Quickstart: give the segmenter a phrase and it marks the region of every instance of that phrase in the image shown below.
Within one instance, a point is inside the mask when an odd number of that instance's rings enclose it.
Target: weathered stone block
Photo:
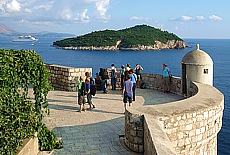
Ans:
[[[174,127],[178,126],[179,122],[178,121],[173,124]]]
[[[198,135],[197,136],[197,141],[201,141],[203,136],[202,134]]]
[[[181,147],[185,145],[185,140],[183,139],[179,139],[178,142],[178,146]]]
[[[144,135],[143,131],[137,131],[137,136],[139,137],[143,137],[144,136],[143,133]]]
[[[178,135],[178,139],[183,139],[184,137],[184,133],[183,132],[179,132]]]
[[[138,152],[139,148],[138,144],[133,144],[132,146],[134,151],[137,152]]]
[[[197,115],[196,117],[197,121],[202,121],[203,119],[203,115]]]
[[[189,131],[192,130],[193,125],[191,124],[187,125],[186,125],[184,129],[185,130]]]
[[[185,121],[184,120],[180,120],[179,122],[179,126],[186,124],[185,123]]]
[[[192,129],[194,130],[189,131],[189,137],[192,137],[196,135],[196,130]]]
[[[196,129],[196,135],[200,135],[201,133],[200,129]]]
[[[138,147],[138,152],[143,152],[144,150],[144,149],[143,145],[138,145],[139,149]]]
[[[191,140],[192,142],[191,138],[185,138],[185,145],[187,145],[191,144]]]
[[[136,136],[136,131],[133,129],[130,130],[130,135],[132,136]]]
[[[186,122],[185,120],[186,124],[192,124],[193,122],[193,118],[189,118],[191,119],[187,119]]]

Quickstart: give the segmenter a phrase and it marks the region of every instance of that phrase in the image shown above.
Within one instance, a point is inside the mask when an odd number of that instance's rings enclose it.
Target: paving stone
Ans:
[[[49,104],[50,112],[50,116],[46,116],[44,119],[44,123],[63,141],[63,148],[55,150],[50,154],[55,155],[122,155],[120,154],[129,155],[136,155],[137,153],[129,151],[126,147],[120,143],[119,135],[124,135],[125,118],[123,113],[124,109],[121,95],[121,91],[111,91],[107,94],[103,94],[99,92],[93,97],[93,101],[96,106],[96,108],[92,110],[86,110],[86,112],[77,112],[79,106],[76,100],[77,94],[76,92],[54,91],[50,91],[48,95]],[[133,105],[137,107],[139,106],[146,105],[159,104],[167,102],[175,101],[180,99],[177,95],[169,94],[164,94],[163,92],[151,90],[143,89],[137,89],[136,100]],[[86,105],[87,109],[89,106],[87,103]],[[42,155],[46,154],[44,151]]]

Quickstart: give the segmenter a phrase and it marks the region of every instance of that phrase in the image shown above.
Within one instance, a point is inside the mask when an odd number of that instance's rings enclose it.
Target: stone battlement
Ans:
[[[213,155],[217,154],[217,135],[221,128],[224,105],[224,95],[212,86],[204,84],[192,82],[190,86],[190,97],[186,99],[169,103],[157,105],[151,105],[140,107],[137,109],[129,109],[126,111],[125,134],[125,145],[135,152],[143,152],[147,155],[166,154],[202,154]],[[143,77],[149,89],[162,89],[161,84],[160,75],[155,75],[145,74]],[[172,92],[178,94],[180,89],[180,78],[174,78],[172,81]]]

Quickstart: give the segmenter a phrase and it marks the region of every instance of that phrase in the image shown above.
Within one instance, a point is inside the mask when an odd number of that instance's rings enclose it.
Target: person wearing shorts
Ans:
[[[85,111],[86,107],[85,109],[85,94],[84,96],[85,92],[85,83],[82,81],[84,81],[82,77],[81,78],[80,76],[79,81],[77,85],[78,91],[78,104],[80,105],[79,112],[83,111],[81,110]],[[82,110],[82,106],[83,104],[83,108]]]
[[[94,84],[95,82],[95,81],[91,76],[90,78],[90,73],[88,72],[85,73],[86,78],[85,83],[86,87],[85,92],[87,99],[87,103],[89,104],[90,108],[91,109],[95,108],[95,106],[92,101],[92,96],[90,88],[91,90],[91,84]]]
[[[166,93],[170,92],[170,81],[169,77],[171,74],[170,70],[167,66],[167,64],[163,64],[163,70],[162,68],[163,72],[163,75],[162,73],[164,84],[164,93]]]
[[[127,74],[126,79],[124,82],[122,92],[123,97],[124,109],[126,112],[126,106],[127,102],[129,102],[129,106],[133,105],[132,104],[133,90],[132,92],[133,84],[131,80],[130,81],[130,76],[128,75]]]

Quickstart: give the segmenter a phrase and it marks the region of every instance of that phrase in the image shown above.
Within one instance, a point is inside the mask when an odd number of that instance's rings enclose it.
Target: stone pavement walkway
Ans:
[[[93,98],[93,101],[96,106],[96,108],[92,110],[88,109],[84,112],[78,112],[79,105],[77,103],[77,92],[54,91],[50,91],[48,95],[49,106],[50,110],[50,116],[46,116],[44,119],[44,122],[50,130],[51,129],[63,142],[63,148],[54,150],[51,153],[47,152],[40,152],[39,155],[51,154],[54,155],[136,155],[137,153],[131,151],[125,147],[123,140],[122,135],[124,135],[124,109],[122,99],[121,91],[109,91],[109,94],[104,94],[99,91],[97,93]],[[136,107],[146,105],[160,104],[175,101],[183,98],[172,93],[166,94],[160,91],[155,90],[143,89],[137,89],[137,93],[136,100],[133,104],[133,107]]]

